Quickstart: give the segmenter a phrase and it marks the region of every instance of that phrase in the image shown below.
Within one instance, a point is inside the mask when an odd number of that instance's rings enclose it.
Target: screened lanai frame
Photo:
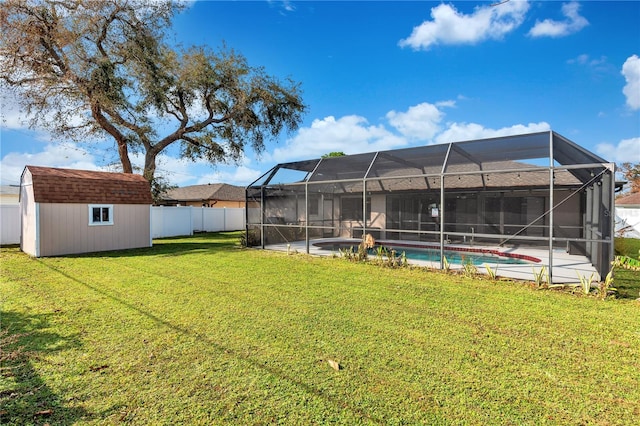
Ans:
[[[565,251],[586,256],[602,278],[608,273],[613,256],[614,220],[615,166],[553,131],[423,146],[278,164],[246,188],[247,208],[247,245],[265,248],[303,242],[307,253],[312,241],[330,238],[357,238],[370,233],[377,239],[399,241],[419,241],[432,243],[439,248],[441,260],[446,246],[458,244],[485,244],[502,247],[517,246],[542,247],[547,249],[549,278],[553,283],[554,253]]]

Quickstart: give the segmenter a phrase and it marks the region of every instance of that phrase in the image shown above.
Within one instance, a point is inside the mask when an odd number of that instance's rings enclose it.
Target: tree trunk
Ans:
[[[126,142],[120,139],[115,139],[118,147],[118,152],[124,173],[133,173],[132,165],[129,158],[128,153],[128,148]]]
[[[156,160],[157,152],[152,148],[147,148],[145,156],[145,162],[144,166],[143,175],[150,183],[153,181],[155,173],[156,167]]]
[[[100,106],[96,103],[91,103],[91,109],[92,115],[99,125],[113,137],[116,142],[121,163],[124,173],[133,173],[133,170],[128,153],[128,149],[126,137],[103,115]]]

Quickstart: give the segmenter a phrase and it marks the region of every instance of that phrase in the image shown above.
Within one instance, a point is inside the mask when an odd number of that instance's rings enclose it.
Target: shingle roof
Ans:
[[[617,205],[640,205],[640,192],[636,192],[620,198],[615,201],[616,206]]]
[[[242,187],[221,183],[214,184],[194,185],[168,190],[163,196],[163,200],[180,201],[200,201],[207,200],[230,201],[245,201],[245,189]]]
[[[34,196],[35,202],[46,203],[98,203],[121,204],[152,204],[152,200],[149,182],[141,175],[133,174],[117,173],[32,166],[26,166],[25,171],[28,169],[32,177]]]
[[[455,175],[445,177],[445,187],[449,190],[517,189],[549,188],[549,171],[543,167],[538,170],[533,166],[515,162],[503,162],[501,163],[492,163],[488,170],[479,174]],[[379,174],[380,180],[368,179],[367,184],[367,190],[372,192],[385,191],[415,191],[440,190],[440,180],[438,176],[424,177],[407,177],[421,173],[415,169],[399,168],[383,174]],[[559,187],[579,187],[582,183],[568,171],[558,169],[555,173],[554,186]],[[340,184],[344,192],[362,192],[362,181],[351,181]],[[458,167],[457,172],[477,172],[473,165],[463,165]],[[310,188],[321,188],[324,184],[320,182],[315,182]],[[513,172],[492,173],[492,170],[513,170]],[[439,170],[433,170],[428,173],[439,173]],[[327,185],[336,185],[332,182]]]

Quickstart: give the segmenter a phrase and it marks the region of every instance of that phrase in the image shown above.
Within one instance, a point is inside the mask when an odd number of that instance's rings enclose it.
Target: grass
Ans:
[[[323,424],[634,424],[640,414],[640,305],[635,300],[602,300],[552,291],[541,291],[520,283],[485,280],[416,269],[395,270],[331,259],[235,248],[238,234],[226,233],[155,241],[153,248],[73,257],[31,259],[14,248],[1,250],[2,358],[0,381],[0,423],[11,425],[40,424]],[[340,364],[336,372],[329,360]]]
[[[615,272],[615,277],[614,286],[616,289],[619,297],[636,299],[640,297],[640,273],[636,271],[617,269]],[[615,254],[626,256],[636,259],[640,259],[640,239],[624,238],[615,238]]]

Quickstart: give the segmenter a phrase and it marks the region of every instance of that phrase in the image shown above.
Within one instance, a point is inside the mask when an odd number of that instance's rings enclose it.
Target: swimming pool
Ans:
[[[536,257],[514,253],[508,253],[486,248],[456,247],[446,246],[444,252],[444,256],[450,264],[456,264],[461,265],[470,262],[477,266],[480,266],[485,263],[492,264],[529,264],[542,262]],[[415,245],[403,243],[382,243],[378,242],[375,247],[369,250],[369,256],[376,256],[378,246],[382,246],[390,252],[394,249],[399,256],[403,251],[408,259],[412,260],[434,262],[440,262],[440,251],[439,246],[435,246]],[[352,249],[357,252],[359,242],[347,241],[327,241],[312,244],[322,250],[332,251],[337,253],[342,249]]]

